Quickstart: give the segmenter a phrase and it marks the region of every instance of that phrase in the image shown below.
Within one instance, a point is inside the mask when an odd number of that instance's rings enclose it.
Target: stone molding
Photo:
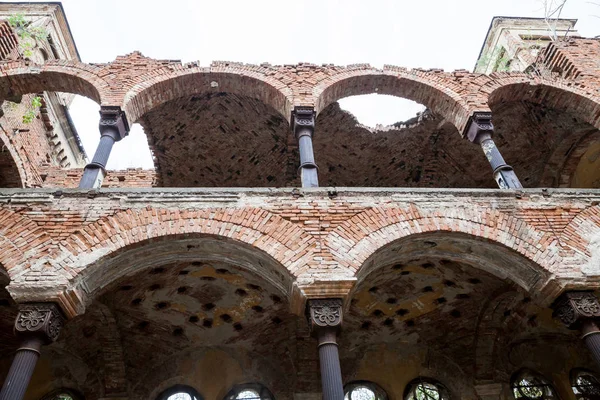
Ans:
[[[292,128],[296,138],[306,135],[312,136],[314,132],[315,124],[315,117],[316,113],[313,107],[299,107],[295,107],[292,113]]]
[[[106,106],[102,106],[100,112],[100,116],[99,129],[102,135],[106,133],[113,133],[116,131],[115,141],[119,141],[128,135],[129,131],[129,124],[125,114],[120,107]]]
[[[574,292],[565,292],[555,302],[553,315],[559,319],[571,329],[577,329],[583,320],[599,318],[600,316],[600,303],[594,292],[584,291]]]
[[[14,331],[17,336],[24,337],[32,336],[40,338],[44,342],[48,344],[57,339],[64,324],[64,318],[58,306],[53,303],[28,303],[19,306],[19,312],[15,321]]]
[[[308,299],[307,310],[310,327],[313,332],[320,329],[329,328],[340,329],[343,319],[343,303],[342,299]]]

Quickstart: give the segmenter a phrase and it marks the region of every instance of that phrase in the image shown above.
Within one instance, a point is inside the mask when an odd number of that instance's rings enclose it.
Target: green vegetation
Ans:
[[[37,46],[36,41],[39,40],[45,40],[48,34],[45,28],[39,26],[35,27],[30,21],[26,21],[23,14],[11,14],[7,20],[9,24],[14,30],[20,40],[19,46],[24,58],[31,58],[33,55],[33,49]]]

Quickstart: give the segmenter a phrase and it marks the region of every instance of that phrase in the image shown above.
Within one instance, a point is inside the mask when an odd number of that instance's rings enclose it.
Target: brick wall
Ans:
[[[591,264],[598,256],[595,245],[600,229],[600,223],[597,219],[599,198],[592,192],[558,191],[529,191],[522,193],[495,191],[350,190],[337,192],[284,190],[172,190],[163,189],[124,191],[114,190],[96,193],[63,191],[5,192],[0,198],[3,202],[0,259],[13,281],[9,287],[18,300],[50,296],[76,312],[78,296],[85,296],[81,288],[71,287],[70,280],[83,282],[98,266],[126,249],[177,236],[215,235],[252,246],[286,269],[304,292],[313,294],[326,293],[344,295],[371,256],[393,241],[406,240],[428,233],[458,235],[490,243],[500,259],[513,261],[505,265],[493,258],[480,261],[492,271],[496,268],[507,271],[518,284],[544,298],[552,298],[562,286],[593,286],[597,274]],[[103,279],[120,270],[104,265]],[[161,254],[148,252],[155,259]],[[28,257],[33,251],[35,258]]]

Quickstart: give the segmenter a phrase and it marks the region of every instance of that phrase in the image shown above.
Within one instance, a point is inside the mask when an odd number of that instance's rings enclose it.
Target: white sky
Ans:
[[[539,0],[421,0],[415,1],[395,0],[168,0],[63,0],[63,5],[81,57],[83,62],[110,62],[117,56],[138,50],[147,56],[160,59],[200,60],[202,65],[209,65],[212,60],[224,60],[251,63],[291,64],[300,62],[346,64],[367,63],[379,68],[387,64],[412,67],[472,70],[493,16],[543,17],[542,5]],[[421,107],[415,103],[388,96],[369,95],[345,99],[339,103],[366,125],[389,124],[412,117]],[[108,167],[112,169],[132,167],[153,167],[146,139],[140,127],[136,124],[128,138],[115,145]],[[98,139],[98,106],[91,100],[77,98],[70,110],[89,157],[93,155]],[[600,6],[585,0],[569,0],[561,17],[579,19],[577,29],[582,36],[600,36]]]

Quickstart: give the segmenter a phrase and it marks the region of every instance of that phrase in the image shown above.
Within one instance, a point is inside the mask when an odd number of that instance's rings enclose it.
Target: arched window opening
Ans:
[[[557,397],[551,384],[538,374],[528,370],[522,370],[513,376],[511,382],[511,386],[515,399],[534,400],[556,399]]]
[[[600,382],[597,378],[591,371],[583,369],[576,369],[571,372],[571,383],[574,394],[578,400],[600,400]]]
[[[387,400],[387,395],[384,390],[374,383],[366,381],[356,381],[350,383],[346,385],[344,389],[345,395],[344,400]]]
[[[392,126],[400,128],[411,123],[411,121],[417,122],[419,115],[425,111],[425,106],[414,101],[390,95],[368,94],[347,97],[339,100],[340,108],[351,113],[357,120],[361,124],[372,128],[379,129]]]
[[[41,400],[83,400],[84,398],[77,392],[70,389],[63,389],[65,388],[53,391],[42,398]]]
[[[148,145],[148,141],[141,124],[132,124],[131,129],[128,136],[113,147],[107,167],[110,170],[122,170],[133,168],[154,169],[154,161]],[[92,159],[99,142],[100,134],[98,129],[99,117],[98,115],[99,107],[94,101],[82,96],[75,96],[73,102],[69,108],[69,112],[88,159]]]
[[[423,377],[419,377],[409,383],[405,391],[404,400],[449,400],[449,393],[445,386],[433,379]]]
[[[226,396],[224,400],[274,400],[272,393],[264,386],[260,384],[256,383],[251,383],[249,384],[236,385]]]
[[[197,391],[191,387],[183,385],[177,385],[168,389],[163,392],[158,396],[157,400],[203,400]]]

